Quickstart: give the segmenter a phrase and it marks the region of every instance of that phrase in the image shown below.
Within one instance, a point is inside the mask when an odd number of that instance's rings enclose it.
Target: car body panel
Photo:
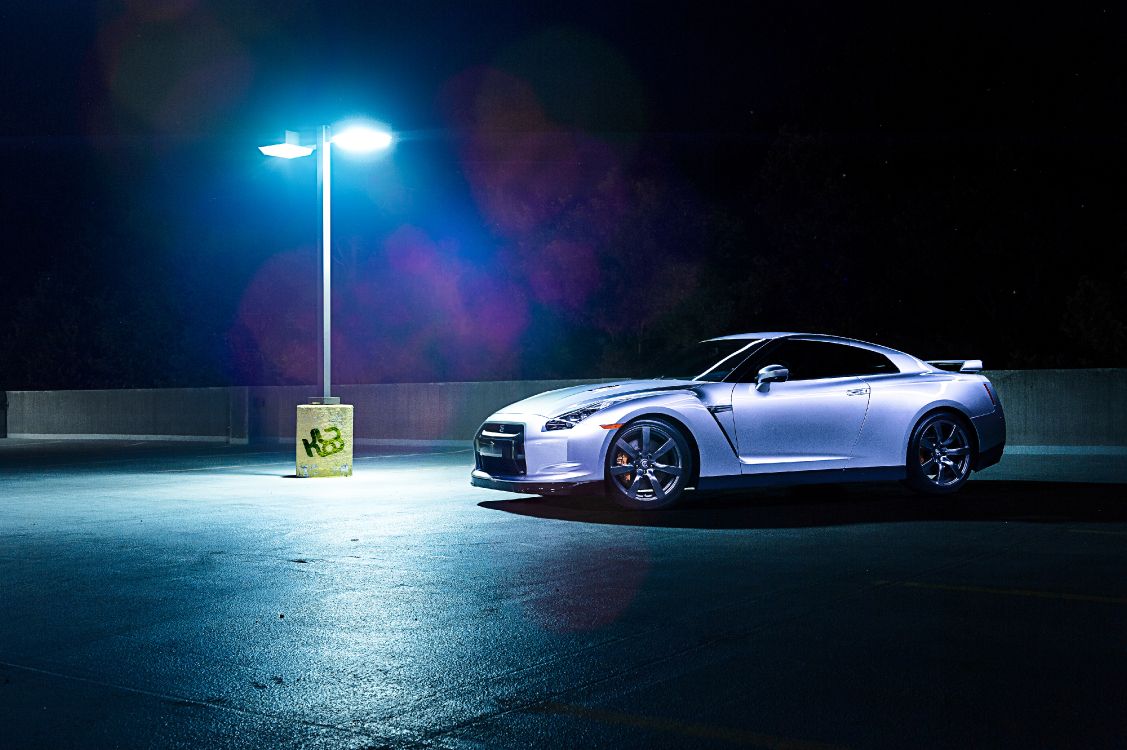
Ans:
[[[858,377],[828,378],[830,379],[771,383],[760,389],[753,383],[736,384],[731,398],[736,426],[737,448],[744,475],[780,471],[822,470],[847,468],[865,419],[869,387]]]
[[[692,381],[654,379],[652,380],[637,380],[576,386],[544,392],[515,403],[505,408],[505,412],[552,417],[592,403],[627,397],[633,397],[651,392],[662,392],[675,390],[682,387],[694,385]]]
[[[960,375],[939,371],[928,371],[924,373],[905,373],[889,376],[872,376],[863,378],[871,388],[868,414],[855,451],[855,467],[891,465],[904,460],[912,429],[929,412],[939,409],[947,409],[963,414],[974,425],[973,418],[993,413],[995,409],[983,385],[987,378],[977,375]],[[979,435],[980,449],[993,447],[992,438],[987,435],[985,447]]]
[[[736,339],[764,343],[748,350],[769,358],[773,342],[791,339],[832,343],[880,353],[895,365],[899,372],[777,382],[758,389],[747,373],[737,376],[745,382],[717,382],[659,379],[629,380],[578,386],[546,392],[509,405],[487,419],[474,440],[477,463],[470,480],[478,486],[537,494],[589,490],[603,485],[607,453],[620,427],[644,416],[666,419],[682,429],[693,447],[696,469],[691,485],[701,488],[903,478],[908,444],[914,426],[929,413],[942,408],[962,415],[973,431],[977,449],[975,471],[997,462],[1006,443],[1003,407],[982,374],[939,370],[917,357],[880,345],[828,335],[769,332],[720,337],[709,341]],[[522,436],[521,461],[509,463],[505,471],[490,470],[489,454],[498,452],[487,425],[509,425]],[[561,415],[596,404],[600,408],[567,429],[558,429]]]

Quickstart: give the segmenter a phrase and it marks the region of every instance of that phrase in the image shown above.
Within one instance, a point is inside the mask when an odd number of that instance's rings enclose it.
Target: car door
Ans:
[[[732,402],[738,450],[744,474],[847,468],[865,418],[870,388],[861,378],[848,373],[852,369],[850,347],[835,343],[794,339],[785,339],[757,357],[756,362],[733,390]],[[766,364],[779,364],[787,367],[791,374],[787,381],[772,383],[762,389],[756,387],[755,374]]]

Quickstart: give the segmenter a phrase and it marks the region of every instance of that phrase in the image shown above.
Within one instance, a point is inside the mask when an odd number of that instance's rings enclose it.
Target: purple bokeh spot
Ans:
[[[315,268],[311,268],[310,259],[314,256],[310,250],[294,250],[275,255],[263,264],[248,283],[237,309],[237,318],[229,334],[234,367],[243,383],[315,383],[320,361],[318,344],[319,306]]]

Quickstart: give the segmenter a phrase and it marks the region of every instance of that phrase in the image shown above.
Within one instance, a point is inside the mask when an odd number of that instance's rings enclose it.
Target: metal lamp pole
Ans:
[[[334,142],[348,151],[369,152],[390,148],[394,140],[390,132],[356,124],[334,136],[330,125],[319,127],[316,146],[302,146],[298,131],[285,131],[285,142],[258,147],[264,155],[289,159],[304,157],[317,152],[318,189],[321,201],[322,221],[321,253],[322,351],[322,395],[312,399],[312,404],[298,404],[297,411],[296,476],[303,477],[352,476],[353,405],[340,405],[340,398],[331,396],[331,222],[332,146]]]
[[[322,217],[322,238],[321,242],[322,258],[321,284],[322,313],[322,403],[339,403],[339,399],[334,400],[331,394],[331,148],[332,138],[330,126],[325,125],[320,128],[317,145],[318,163],[318,185],[321,199]]]
[[[318,187],[321,201],[322,221],[321,250],[322,254],[321,287],[322,311],[322,395],[317,401],[324,404],[338,404],[340,399],[331,396],[331,176],[331,152],[333,143],[347,150],[363,153],[388,149],[395,140],[389,131],[361,124],[352,124],[334,137],[331,126],[323,125],[318,130],[316,146],[301,146],[299,132],[286,130],[284,143],[260,146],[259,150],[265,155],[287,159],[302,158],[316,151],[318,170]]]

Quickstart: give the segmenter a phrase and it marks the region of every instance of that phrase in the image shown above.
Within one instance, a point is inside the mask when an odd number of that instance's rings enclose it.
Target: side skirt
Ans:
[[[732,476],[700,477],[696,484],[698,490],[719,490],[816,484],[826,484],[856,482],[875,482],[898,481],[906,478],[905,466],[893,466],[790,472],[778,472]]]

